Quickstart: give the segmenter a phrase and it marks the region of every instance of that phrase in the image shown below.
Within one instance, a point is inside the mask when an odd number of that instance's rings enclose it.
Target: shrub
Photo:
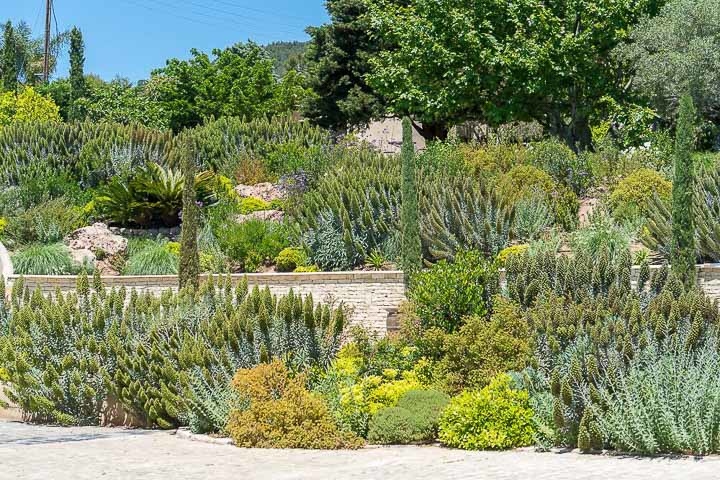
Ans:
[[[322,372],[339,350],[346,324],[346,311],[326,305],[315,305],[312,298],[296,296],[293,292],[276,300],[267,289],[248,292],[246,281],[233,288],[228,277],[216,286],[212,277],[196,291],[166,292],[160,296],[127,292],[123,289],[105,290],[98,275],[93,280],[91,289],[87,275],[80,275],[76,292],[45,297],[39,290],[31,293],[24,287],[22,278],[15,281],[9,302],[0,295],[0,361],[11,380],[11,396],[29,418],[51,422],[93,424],[99,423],[103,401],[110,395],[145,425],[168,428],[189,424],[198,431],[221,431],[229,406],[242,407],[228,390],[229,380],[238,368],[248,368],[274,358],[284,358],[294,372],[307,368]],[[234,401],[232,405],[221,405],[225,399]]]
[[[321,398],[306,390],[303,377],[291,378],[287,369],[278,359],[271,363],[260,365],[251,369],[240,369],[233,380],[233,386],[240,396],[249,399],[250,407],[244,410],[233,410],[230,415],[227,430],[237,446],[242,447],[269,448],[300,448],[323,449],[356,448],[362,446],[362,441],[353,435],[338,429]]]
[[[283,225],[275,222],[252,219],[238,224],[229,219],[215,230],[215,234],[222,249],[230,259],[236,262],[247,272],[253,272],[264,265],[269,265],[290,242],[288,229]]]
[[[474,173],[476,178],[494,180],[514,167],[526,163],[528,150],[522,145],[515,143],[505,143],[491,144],[479,146],[475,145],[464,145],[460,147],[462,153],[468,166]]]
[[[66,199],[59,198],[45,202],[7,218],[7,225],[5,231],[5,236],[10,246],[17,245],[26,245],[32,243],[54,243],[62,241],[66,235],[83,226],[84,216],[81,210],[75,207]]]
[[[571,242],[574,252],[597,258],[604,251],[611,260],[618,255],[629,249],[631,241],[635,238],[638,228],[636,224],[617,224],[609,214],[603,210],[598,210],[591,214],[587,225],[574,232],[571,238]]]
[[[578,156],[562,142],[555,140],[536,142],[528,149],[528,161],[546,172],[557,182],[569,188],[577,195],[582,195],[592,184],[592,172],[586,156]]]
[[[178,274],[179,264],[179,256],[176,248],[173,247],[173,243],[166,240],[131,242],[128,248],[129,255],[123,269],[123,274],[128,275],[174,275]]]
[[[428,270],[418,273],[413,280],[408,297],[415,303],[416,311],[426,327],[436,326],[447,331],[454,331],[461,326],[464,317],[472,315],[483,317],[489,315],[491,308],[491,300],[498,287],[496,270],[490,262],[484,259],[479,252],[468,251],[459,253],[453,263],[442,260]]]
[[[253,197],[241,198],[239,208],[241,214],[249,214],[253,212],[267,210],[271,209],[271,204],[267,202],[262,199]]]
[[[478,316],[469,317],[464,325],[456,332],[450,334],[434,329],[428,330],[420,341],[421,352],[434,361],[432,377],[444,390],[456,393],[465,389],[485,387],[494,376],[507,371],[521,370],[532,360],[531,333],[519,307],[509,300],[497,296],[493,305],[493,313],[490,320]]]
[[[295,268],[294,272],[297,273],[308,273],[319,272],[320,270],[317,265],[310,265],[308,266],[299,266]]]
[[[79,268],[74,263],[67,248],[62,244],[57,243],[48,245],[34,244],[25,247],[12,255],[12,261],[15,273],[25,275],[68,275],[76,272]]]
[[[411,390],[403,395],[398,402],[398,408],[408,411],[415,418],[415,426],[420,437],[417,441],[432,441],[437,437],[438,429],[438,421],[440,416],[450,401],[450,397],[443,392],[435,390]]]
[[[520,256],[527,252],[529,248],[529,244],[520,244],[511,246],[504,249],[499,252],[496,258],[498,265],[503,266],[507,263],[508,259],[512,257]]]
[[[4,305],[0,300],[0,320],[3,315],[7,317],[6,329],[0,324],[0,350],[0,361],[6,369],[10,385],[6,389],[9,399],[20,407],[24,414],[33,421],[74,425],[98,424],[102,403],[107,394],[106,375],[112,371],[113,365],[107,342],[112,323],[111,317],[115,319],[117,314],[91,305],[85,289],[79,291],[79,299],[72,295],[60,296],[57,300],[46,298],[37,290],[31,295],[24,291],[21,278],[14,286],[12,305]]]
[[[551,177],[545,172],[531,165],[517,165],[511,169],[498,180],[498,188],[502,196],[509,201],[513,202],[518,199],[523,198],[537,194],[549,195],[555,188],[555,183]]]
[[[651,207],[651,203],[656,194],[662,202],[669,202],[672,190],[672,184],[659,173],[650,169],[644,168],[635,171],[619,182],[612,192],[610,198],[610,206],[614,217],[621,221],[633,220],[637,215],[646,217]]]
[[[307,256],[302,248],[289,247],[280,251],[280,252],[275,258],[276,269],[281,272],[288,272],[297,271],[297,267],[303,267],[307,262]]]
[[[555,223],[570,231],[577,225],[577,215],[579,207],[579,202],[575,193],[566,186],[556,184],[547,173],[531,165],[520,165],[513,168],[498,180],[498,190],[500,194],[508,203],[515,204],[522,200],[540,197],[544,198],[547,204],[552,206]]]
[[[720,409],[720,366],[715,345],[707,345],[695,351],[677,348],[666,353],[647,351],[632,362],[626,374],[616,378],[607,378],[602,393],[603,408],[597,408],[598,427],[606,441],[619,451],[647,454],[670,453],[704,455],[720,451],[720,419],[717,414]]]
[[[448,446],[470,450],[493,449],[504,449],[529,445],[533,439],[533,430],[532,423],[533,413],[529,405],[529,397],[527,392],[514,390],[510,388],[511,378],[504,373],[497,377],[486,387],[479,391],[467,391],[452,399],[439,420],[439,440]]]
[[[378,411],[371,419],[369,423],[368,442],[375,444],[409,444],[421,442],[427,440],[418,424],[418,419],[409,411],[405,409],[396,407],[387,407]]]
[[[487,256],[494,256],[508,244],[512,228],[512,208],[492,191],[486,191],[475,181],[466,178],[438,177],[425,180],[421,190],[422,204],[421,233],[425,259],[434,262],[443,259],[452,261],[458,251],[471,249],[480,251]]]
[[[554,224],[555,220],[555,215],[551,206],[542,194],[538,194],[528,198],[524,198],[518,201],[515,207],[514,221],[511,227],[511,234],[517,239],[523,241],[529,241],[536,240],[544,232]]]
[[[126,178],[120,177],[113,177],[110,183],[103,187],[100,194],[94,198],[95,205],[100,212],[113,223],[124,226],[135,226],[146,227],[155,226],[174,227],[180,224],[185,180],[182,172],[151,161]],[[197,200],[204,205],[214,202],[212,187],[214,176],[210,171],[204,171],[194,175]]]

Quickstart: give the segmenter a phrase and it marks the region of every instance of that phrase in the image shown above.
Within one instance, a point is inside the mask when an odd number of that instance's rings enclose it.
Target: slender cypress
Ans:
[[[191,287],[196,289],[199,285],[199,258],[197,238],[198,237],[199,207],[196,202],[195,179],[196,166],[195,161],[195,152],[192,140],[188,138],[183,148],[182,165],[184,176],[182,223],[179,269],[179,282],[180,288]]]
[[[71,99],[73,103],[86,96],[87,88],[84,72],[84,64],[85,60],[84,51],[84,43],[82,33],[76,26],[70,31],[70,70],[69,77],[71,89]],[[72,119],[77,120],[78,114],[77,109],[73,104],[70,114]]]
[[[672,269],[687,286],[695,283],[695,264],[696,260],[695,237],[694,204],[693,199],[695,183],[695,174],[692,155],[694,143],[694,125],[696,113],[692,98],[686,94],[680,99],[679,116],[676,131],[676,138],[674,158],[674,177],[672,201],[672,240],[671,261]]]
[[[18,72],[16,59],[17,47],[15,35],[12,24],[9,20],[4,26],[3,42],[2,57],[0,67],[0,72],[2,76],[2,83],[1,85],[2,91],[15,91],[17,87],[17,82]]]
[[[401,217],[402,239],[402,253],[401,264],[404,272],[408,276],[420,269],[422,265],[422,252],[418,208],[418,197],[415,167],[415,151],[413,141],[413,128],[410,119],[406,117],[402,121],[403,133],[403,141],[401,153],[402,165],[402,194]]]

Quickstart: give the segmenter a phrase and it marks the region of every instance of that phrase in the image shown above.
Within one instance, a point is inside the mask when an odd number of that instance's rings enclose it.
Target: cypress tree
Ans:
[[[418,195],[416,182],[415,161],[415,154],[412,125],[409,118],[405,117],[402,122],[403,130],[403,141],[401,153],[402,165],[402,198],[401,215],[402,243],[401,264],[404,272],[408,275],[420,269],[422,264],[422,252],[418,208]]]
[[[3,38],[2,61],[0,67],[0,71],[2,75],[2,84],[1,86],[3,91],[15,91],[17,86],[18,68],[17,70],[16,56],[17,48],[15,34],[12,24],[9,20],[5,25]]]
[[[695,175],[692,155],[694,142],[694,124],[696,111],[691,97],[686,94],[680,99],[679,117],[676,129],[676,137],[674,157],[674,180],[672,196],[672,236],[671,261],[672,269],[687,286],[695,282],[695,266],[696,258],[693,196],[694,192]]]
[[[197,240],[198,234],[199,208],[196,202],[195,181],[195,173],[196,169],[195,156],[192,140],[188,138],[183,149],[182,165],[184,177],[181,242],[179,266],[179,282],[180,288],[191,287],[196,289],[199,285],[199,257]]]
[[[71,100],[74,105],[77,100],[85,96],[87,87],[84,72],[84,64],[85,60],[84,51],[84,45],[82,33],[76,26],[70,31],[70,70],[69,77],[71,89]],[[70,114],[72,119],[77,119],[78,113],[77,108],[73,105]]]

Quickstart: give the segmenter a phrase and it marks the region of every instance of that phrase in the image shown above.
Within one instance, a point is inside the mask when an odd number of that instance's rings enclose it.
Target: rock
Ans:
[[[82,263],[83,258],[91,258],[96,261],[96,265],[102,273],[112,274],[114,271],[110,266],[114,258],[124,255],[127,248],[127,239],[110,231],[107,225],[102,223],[96,223],[91,226],[84,227],[77,230],[66,237],[65,242],[69,249],[73,258]]]
[[[249,220],[257,219],[266,221],[281,222],[284,217],[284,213],[279,210],[260,210],[262,211],[251,212],[253,213],[242,215],[237,215],[235,219],[237,223],[243,223]]]
[[[242,198],[251,197],[259,198],[267,202],[270,202],[277,199],[281,199],[285,198],[285,194],[280,186],[267,182],[254,185],[244,185],[240,184],[235,187],[235,191]]]
[[[74,261],[75,262],[81,265],[87,264],[91,265],[95,263],[96,259],[95,254],[91,250],[87,249],[70,249],[70,254]]]

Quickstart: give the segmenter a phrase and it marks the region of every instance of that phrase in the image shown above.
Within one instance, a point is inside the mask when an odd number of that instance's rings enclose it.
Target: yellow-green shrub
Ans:
[[[657,171],[646,168],[642,168],[635,171],[618,183],[612,192],[610,198],[610,203],[613,215],[616,219],[623,220],[631,219],[637,215],[646,216],[649,212],[653,200],[656,194],[663,202],[669,202],[672,191],[672,184]]]
[[[524,369],[532,359],[531,333],[519,307],[511,301],[499,296],[494,299],[494,310],[490,320],[476,316],[468,318],[465,324],[456,332],[448,334],[437,328],[426,331],[420,342],[422,353],[432,360],[432,376],[434,383],[453,394],[468,388],[481,388],[488,384],[494,376],[507,371]]]
[[[533,413],[527,391],[511,389],[511,378],[506,374],[500,374],[488,386],[478,391],[466,391],[452,399],[439,420],[439,440],[448,446],[469,450],[504,449],[530,445],[533,441]]]
[[[497,263],[501,268],[505,265],[508,259],[515,256],[519,256],[523,254],[528,251],[529,245],[527,244],[520,244],[507,247],[499,252],[496,258]]]
[[[517,144],[490,144],[485,146],[480,147],[473,145],[464,145],[460,147],[460,151],[464,158],[466,163],[475,175],[483,179],[492,179],[497,177],[510,170],[515,166],[523,164],[527,162],[527,150],[524,146]]]
[[[279,252],[274,261],[275,261],[276,269],[280,272],[289,272],[296,271],[297,268],[303,266],[307,263],[307,256],[302,248],[288,247]]]
[[[539,193],[549,196],[556,186],[550,175],[535,166],[529,165],[517,165],[500,177],[498,184],[498,188],[502,196],[509,201],[514,202],[521,198],[528,198]]]
[[[306,389],[304,376],[292,377],[282,361],[276,360],[268,364],[263,364],[251,369],[242,369],[237,372],[233,380],[233,387],[241,397],[249,400],[250,406],[244,410],[233,410],[230,415],[227,430],[238,447],[273,448],[298,448],[323,449],[359,448],[363,441],[349,433],[338,429],[323,400]]]
[[[240,214],[249,214],[258,211],[269,210],[271,207],[270,203],[262,199],[254,197],[248,197],[240,199]]]

